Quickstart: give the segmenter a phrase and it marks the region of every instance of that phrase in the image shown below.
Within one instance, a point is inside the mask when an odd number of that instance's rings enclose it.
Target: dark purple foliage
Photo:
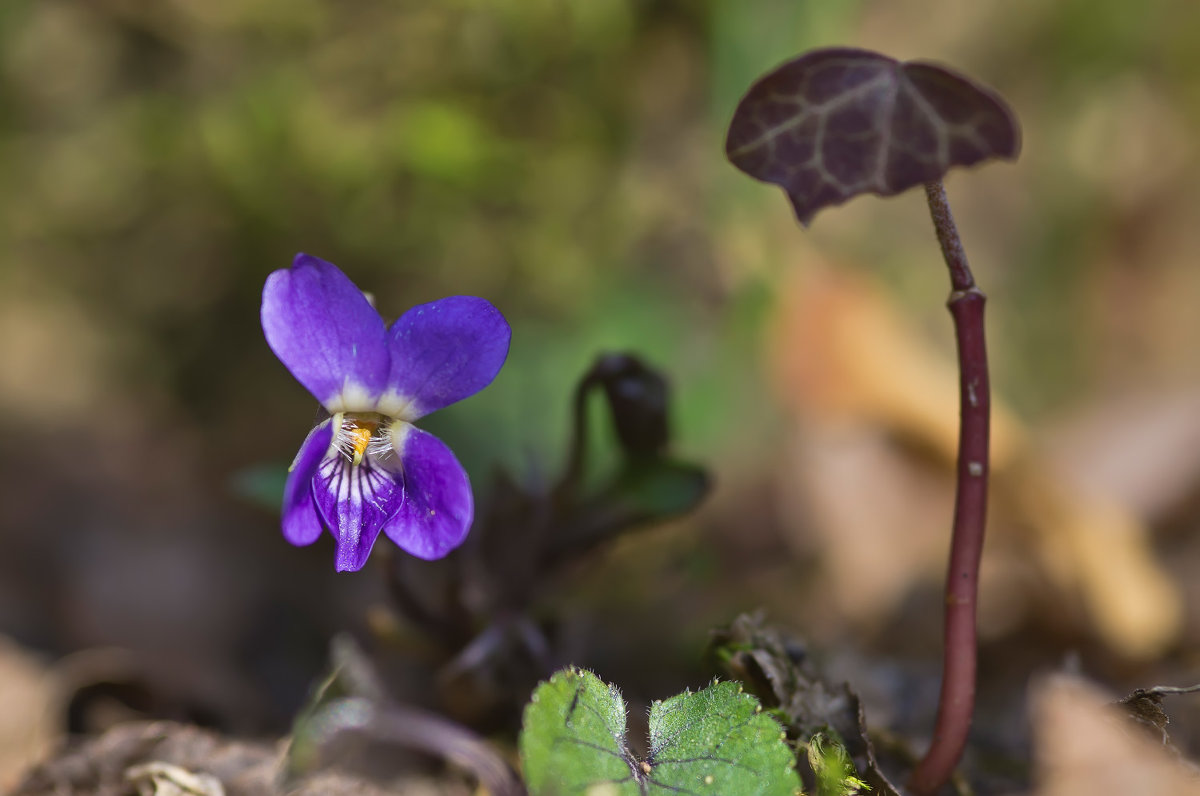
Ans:
[[[951,166],[968,166],[993,157],[1015,159],[1020,149],[1019,127],[1006,103],[991,90],[941,66],[921,61],[903,62],[870,51],[848,48],[816,50],[786,63],[754,83],[737,107],[726,139],[726,154],[734,165],[755,178],[782,186],[787,193],[799,220],[806,225],[821,208],[842,203],[862,192],[892,196],[916,185],[940,179]]]

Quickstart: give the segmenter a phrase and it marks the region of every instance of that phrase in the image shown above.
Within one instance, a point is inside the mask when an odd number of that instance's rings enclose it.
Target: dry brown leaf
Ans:
[[[958,431],[958,386],[954,360],[938,351],[901,317],[881,289],[864,275],[818,268],[809,270],[783,288],[781,305],[770,342],[772,366],[783,400],[795,410],[800,427],[785,492],[805,534],[815,533],[828,567],[829,588],[846,614],[859,620],[880,619],[915,582],[939,579],[943,575],[953,499],[953,473]],[[1183,621],[1180,591],[1154,558],[1146,526],[1121,503],[1074,488],[1029,441],[1030,435],[1000,396],[993,396],[993,495],[985,575],[1005,584],[1026,583],[1032,561],[1055,603],[1081,601],[1099,636],[1117,652],[1136,659],[1154,656],[1176,639]],[[1010,626],[1035,595],[1026,589],[1006,593],[1003,623]],[[985,581],[982,602],[990,601]]]
[[[789,444],[787,473],[794,475],[798,489],[786,489],[784,499],[790,515],[810,519],[806,524],[816,537],[795,538],[794,543],[814,542],[821,557],[821,594],[828,594],[844,614],[862,625],[884,619],[918,579],[935,578],[944,567],[951,515],[950,496],[944,474],[917,467],[878,428],[854,423],[809,426]]]
[[[396,779],[385,787],[348,772],[335,769],[319,772],[289,787],[278,782],[282,744],[231,738],[197,727],[165,721],[123,723],[70,749],[65,749],[31,769],[13,792],[14,796],[126,796],[134,785],[148,785],[152,794],[179,792],[187,796],[224,791],[229,796],[356,796],[431,796],[435,794],[466,795],[468,789],[450,781],[434,781],[424,777]]]
[[[1113,704],[1110,697],[1078,678],[1055,676],[1035,686],[1033,701],[1036,796],[1145,796],[1149,794],[1170,794],[1174,796],[1200,796],[1200,780],[1195,769],[1184,763]]]
[[[8,792],[22,772],[48,752],[58,738],[57,716],[58,693],[43,663],[5,637],[0,636],[0,791]]]
[[[139,796],[226,796],[224,788],[219,779],[208,774],[193,772],[179,766],[161,762],[149,762],[133,766],[125,771],[125,779],[131,784],[137,787]]]
[[[1200,386],[1191,386],[1140,392],[1107,398],[1069,419],[1065,425],[1054,430],[1048,449],[1059,471],[1068,474],[1072,482],[1081,492],[1118,501],[1142,518],[1152,522],[1168,516],[1200,490]]]
[[[781,302],[769,342],[773,374],[783,401],[800,411],[821,417],[865,419],[926,443],[943,458],[952,462],[958,446],[958,378],[954,362],[934,351],[900,314],[880,287],[866,275],[844,267],[836,269],[811,267],[781,289]],[[994,401],[992,424],[992,469],[1004,468],[1025,444],[1020,423],[1000,401]]]
[[[999,485],[1004,491],[1010,511],[1028,531],[1029,547],[1058,586],[1080,593],[1099,634],[1116,650],[1131,658],[1146,659],[1154,657],[1177,638],[1183,623],[1183,605],[1179,586],[1165,574],[1151,549],[1145,525],[1121,504],[1097,495],[1089,495],[1061,487],[1061,480],[1045,475],[1035,463],[1017,469]]]

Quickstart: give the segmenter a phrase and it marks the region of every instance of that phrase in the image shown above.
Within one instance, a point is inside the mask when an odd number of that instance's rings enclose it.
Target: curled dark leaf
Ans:
[[[596,366],[612,415],[616,433],[624,451],[629,455],[635,456],[656,454],[664,450],[669,440],[668,403],[668,387],[666,379],[660,372],[649,367],[635,356],[628,354],[608,354],[601,357]]]
[[[666,377],[631,353],[602,353],[580,379],[575,392],[572,440],[562,484],[573,487],[582,473],[588,448],[586,415],[588,394],[597,389],[603,390],[612,418],[615,432],[624,454],[631,457],[653,456],[664,451],[669,441],[669,420],[668,413],[669,389]]]
[[[561,496],[566,496],[579,487],[589,452],[588,425],[588,398],[595,391],[602,391],[609,409],[615,433],[624,457],[631,460],[655,459],[665,453],[670,441],[669,399],[670,390],[667,378],[632,353],[601,353],[581,378],[575,389],[571,439],[565,470],[557,488]]]
[[[760,180],[780,185],[787,193],[799,220],[806,225],[822,207],[840,204],[863,192],[889,197],[921,183],[939,180],[952,166],[968,166],[993,157],[1015,159],[1020,149],[1018,122],[1005,102],[991,90],[937,64],[917,61],[902,62],[874,52],[846,47],[815,50],[780,66],[756,82],[737,106],[726,140],[726,155],[739,169]]]

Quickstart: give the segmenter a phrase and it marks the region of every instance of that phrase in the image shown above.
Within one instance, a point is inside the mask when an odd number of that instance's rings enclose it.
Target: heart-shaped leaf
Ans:
[[[523,769],[530,792],[536,796],[566,796],[603,793],[607,796],[637,796],[700,793],[728,796],[792,796],[801,790],[794,757],[777,722],[761,711],[758,701],[732,682],[717,683],[697,693],[685,693],[652,705],[649,720],[650,738],[647,756],[639,761],[626,743],[626,707],[619,691],[587,671],[571,668],[556,673],[549,681],[539,686],[526,710],[520,744]]]
[[[991,90],[939,65],[918,61],[902,62],[868,50],[832,48],[813,51],[786,63],[757,81],[737,106],[727,137],[726,152],[732,163],[752,177],[784,187],[800,222],[806,225],[822,207],[840,204],[862,192],[891,196],[916,185],[940,179],[951,166],[968,166],[993,157],[1012,159],[1019,153],[1020,137],[1015,117],[1005,102]]]

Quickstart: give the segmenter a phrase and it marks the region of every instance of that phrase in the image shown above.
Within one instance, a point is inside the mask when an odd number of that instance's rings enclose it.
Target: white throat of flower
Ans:
[[[385,462],[395,454],[392,431],[392,419],[375,413],[337,413],[332,419],[335,430],[331,444],[331,453],[334,449],[352,466],[361,465],[365,459],[379,464]]]

